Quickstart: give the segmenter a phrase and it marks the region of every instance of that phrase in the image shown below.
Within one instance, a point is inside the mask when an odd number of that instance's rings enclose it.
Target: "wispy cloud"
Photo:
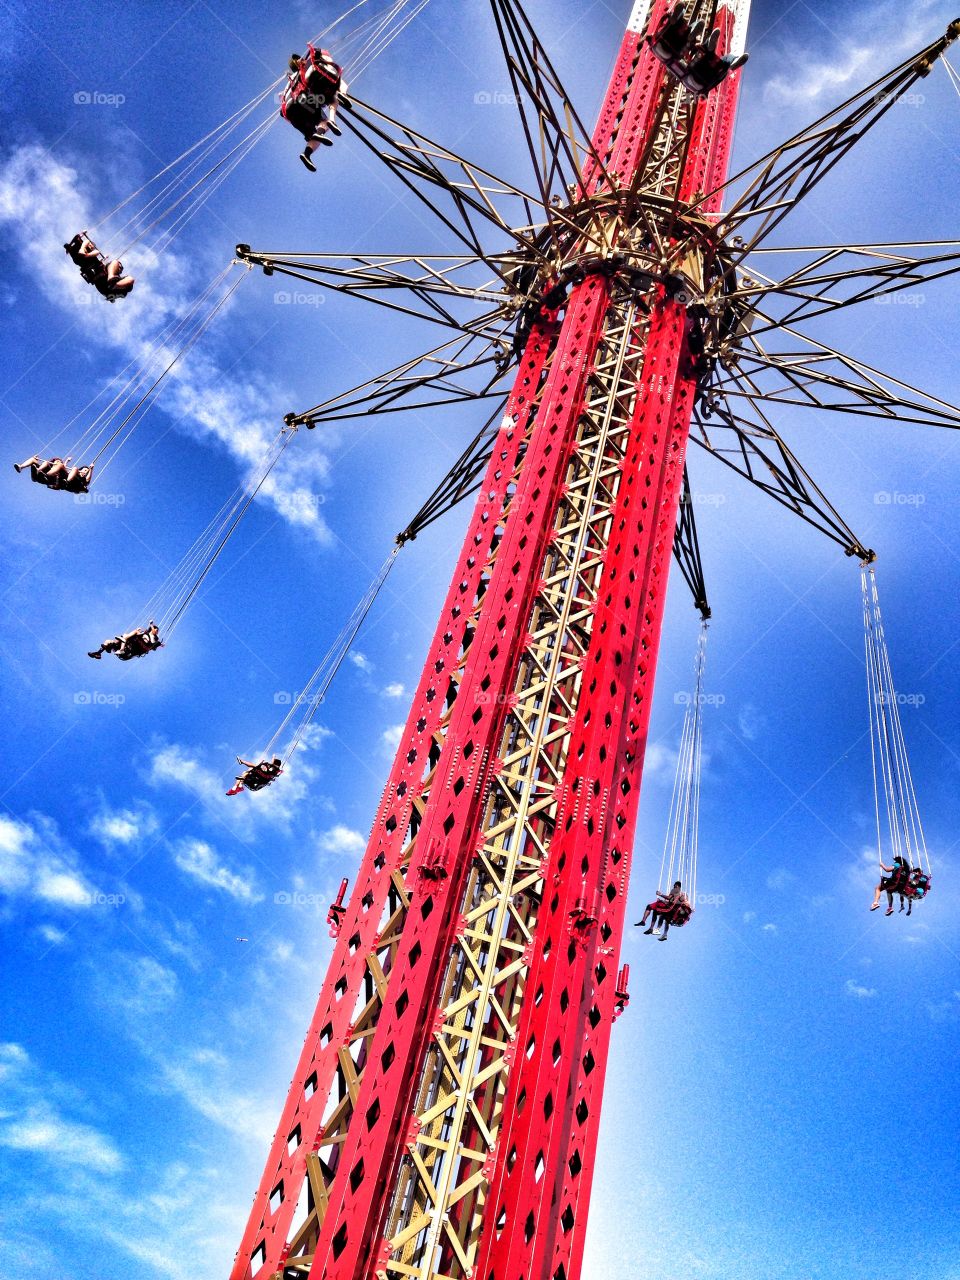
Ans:
[[[366,841],[361,833],[341,824],[337,824],[330,830],[321,834],[319,838],[319,847],[324,853],[357,855],[362,853],[366,847]]]
[[[404,724],[396,724],[385,729],[381,736],[381,743],[385,751],[389,753],[395,751],[401,740],[404,728]]]
[[[858,983],[853,979],[847,979],[844,989],[847,995],[859,999],[868,999],[875,998],[878,993],[876,989],[867,987]]]
[[[842,18],[842,30],[832,27],[823,19],[823,40],[811,46],[808,36],[803,44],[795,39],[781,48],[782,64],[790,69],[769,79],[763,93],[768,102],[787,105],[818,104],[823,97],[829,102],[841,100],[901,61],[907,54],[917,51],[943,30],[942,9],[932,0],[920,0],[908,7],[889,0],[861,9],[842,8],[836,11]],[[851,31],[851,21],[857,24]]]
[[[257,892],[253,871],[249,868],[230,869],[211,846],[204,841],[192,838],[178,840],[174,847],[174,862],[181,871],[199,883],[222,892],[240,902],[251,903],[262,901],[262,894]]]
[[[54,823],[43,815],[33,814],[29,822],[0,815],[0,893],[12,899],[20,897],[61,909],[80,910],[94,906],[97,892],[78,866],[76,855],[60,838]]]
[[[143,804],[127,808],[112,809],[104,804],[90,823],[90,832],[107,848],[133,845],[155,834],[159,825],[157,817],[149,805]]]
[[[384,697],[392,699],[399,699],[403,697],[406,691],[404,685],[399,682],[391,682],[385,686],[382,692]]]
[[[23,1047],[14,1043],[0,1044],[0,1080],[4,1094],[4,1111],[0,1115],[0,1145],[13,1150],[37,1155],[54,1162],[110,1174],[120,1171],[124,1165],[123,1157],[109,1137],[91,1125],[74,1120],[65,1115],[55,1099],[56,1083],[37,1067]]]

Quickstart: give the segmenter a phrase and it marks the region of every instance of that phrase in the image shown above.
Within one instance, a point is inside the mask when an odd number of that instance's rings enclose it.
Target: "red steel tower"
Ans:
[[[625,1000],[619,965],[632,848],[666,589],[706,323],[693,315],[722,270],[723,246],[715,232],[719,188],[726,178],[739,80],[737,69],[703,97],[689,91],[650,45],[673,4],[640,2],[633,11],[582,176],[529,265],[513,264],[537,299],[520,320],[518,371],[351,899],[338,915],[335,950],[232,1273],[233,1280],[309,1276],[317,1280],[470,1280],[573,1280],[580,1275],[611,1027]],[[742,52],[749,0],[687,5],[689,19],[702,18],[701,49],[719,27],[718,54]]]

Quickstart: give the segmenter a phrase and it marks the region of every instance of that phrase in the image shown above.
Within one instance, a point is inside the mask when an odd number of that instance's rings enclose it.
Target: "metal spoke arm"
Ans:
[[[462,320],[450,307],[458,302],[497,307],[496,315],[506,312],[501,272],[512,272],[515,280],[519,269],[519,257],[507,253],[494,259],[476,255],[347,255],[254,251],[247,245],[237,245],[238,259],[263,269],[265,276],[279,274],[465,332],[475,332],[477,318]],[[488,324],[488,317],[481,317],[481,323]]]
[[[679,509],[673,549],[674,557],[685,580],[692,593],[695,605],[705,622],[713,615],[708,602],[703,568],[694,513],[694,502],[687,468],[684,467],[683,488]]]
[[[881,302],[895,294],[960,272],[960,241],[756,249],[735,287],[728,293],[727,300],[734,303],[761,304],[777,313],[753,326],[753,335],[867,302]],[[765,273],[776,265],[778,259],[794,263],[786,275],[778,279]]]
[[[885,115],[905,92],[929,73],[936,61],[960,34],[960,21],[951,24],[946,34],[887,73],[704,197],[702,204],[720,192],[737,193],[720,223],[723,236],[738,233],[743,239],[738,247],[741,258],[768,236],[798,202],[804,198]]]
[[[514,243],[520,242],[532,252],[540,254],[533,236],[516,229],[542,222],[544,210],[539,198],[511,184],[364,102],[352,98],[352,111],[343,113],[339,118],[344,127],[364,144],[436,217],[473,254],[483,258],[484,250],[478,226],[486,232],[492,224]],[[437,201],[440,194],[447,198],[443,205]]]
[[[748,481],[843,548],[845,554],[873,562],[876,553],[866,548],[755,404],[756,422],[747,421],[722,397],[715,396],[706,407],[702,401],[695,412],[690,439]]]
[[[491,7],[511,83],[524,137],[536,178],[540,199],[555,232],[558,228],[552,217],[552,202],[564,203],[580,189],[585,159],[589,158],[598,172],[605,172],[602,158],[593,146],[590,134],[574,108],[551,60],[521,4],[514,0],[491,0]]]
[[[754,335],[723,365],[715,369],[713,387],[729,399],[745,398],[754,404],[795,405],[907,423],[956,429],[960,426],[960,408],[785,326],[777,331],[795,340],[796,346],[772,352],[766,350]]]
[[[424,529],[452,510],[464,500],[477,492],[490,459],[493,447],[500,429],[503,407],[501,403],[480,430],[407,526],[396,538],[399,546],[413,540]]]
[[[302,412],[288,414],[284,421],[289,425],[303,425],[310,429],[320,424],[495,398],[504,395],[504,386],[512,361],[509,342],[494,327],[492,332],[484,332],[453,340],[436,347]]]

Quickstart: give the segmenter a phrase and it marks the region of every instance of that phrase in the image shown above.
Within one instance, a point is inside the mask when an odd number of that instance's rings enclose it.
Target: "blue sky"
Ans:
[[[4,468],[0,616],[6,768],[0,795],[0,919],[5,975],[0,1032],[0,1167],[6,1180],[5,1279],[223,1276],[233,1255],[328,957],[325,905],[357,864],[466,517],[459,511],[406,548],[320,718],[320,728],[283,785],[260,797],[223,798],[235,753],[255,749],[284,713],[277,697],[301,688],[411,514],[479,424],[476,412],[449,411],[318,431],[295,440],[281,486],[302,495],[295,506],[258,503],[168,649],[143,664],[90,663],[84,651],[127,621],[236,484],[286,411],[306,407],[435,342],[433,328],[328,297],[293,306],[255,275],[116,462],[100,505],[61,502]],[[935,872],[935,891],[910,922],[869,914],[872,807],[857,567],[826,541],[698,453],[690,459],[714,618],[708,657],[700,891],[718,898],[664,948],[630,931],[631,1004],[614,1035],[586,1270],[592,1280],[617,1272],[672,1280],[959,1280],[960,1204],[956,1174],[960,979],[953,866],[960,735],[957,726],[958,445],[953,434],[787,412],[775,422],[864,541],[876,548],[888,634]],[[7,461],[26,456],[78,410],[167,314],[218,270],[239,240],[267,248],[426,252],[450,247],[384,174],[347,142],[323,152],[315,178],[296,163],[297,135],[278,125],[159,264],[142,254],[138,289],[123,309],[90,306],[56,248],[93,209],[105,209],[264,86],[335,11],[334,6],[197,3],[29,5],[3,2],[0,208],[5,350],[0,406]],[[757,4],[736,147],[744,162],[942,30],[955,13],[942,3]],[[960,103],[938,70],[783,228],[783,244],[955,236]],[[508,108],[474,101],[506,87],[484,3],[436,0],[356,87],[367,99],[510,176],[524,174]],[[925,287],[919,306],[869,306],[816,330],[857,356],[958,401],[956,284]],[[694,655],[696,617],[678,577],[670,597],[634,868],[633,920],[656,881],[673,762]],[[630,5],[544,0],[529,7],[586,119],[598,105]],[[308,899],[296,908],[274,900],[297,889]]]

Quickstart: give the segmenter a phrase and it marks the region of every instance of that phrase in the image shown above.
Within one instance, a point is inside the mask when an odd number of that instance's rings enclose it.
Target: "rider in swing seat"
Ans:
[[[641,927],[647,923],[648,918],[652,916],[651,924],[645,931],[646,935],[653,934],[659,925],[665,926],[661,940],[665,939],[668,927],[667,920],[683,897],[681,881],[676,881],[669,893],[662,893],[658,890],[655,900],[647,904],[641,921],[637,922],[636,927]]]
[[[93,285],[101,295],[111,302],[128,295],[134,287],[135,277],[123,275],[123,264],[118,260],[108,260],[98,249],[86,232],[80,232],[64,245],[65,250],[73,262],[78,266],[85,281]]]
[[[229,796],[240,794],[244,789],[252,791],[259,791],[267,787],[279,777],[282,772],[282,760],[276,756],[272,761],[262,761],[258,763],[248,762],[237,756],[237,762],[246,771],[242,774],[237,776],[235,786],[225,793]]]
[[[342,131],[336,123],[337,105],[346,98],[346,86],[342,78],[342,70],[327,50],[318,50],[310,45],[305,56],[291,55],[288,85],[283,95],[281,106],[281,115],[305,137],[307,143],[299,159],[312,172],[317,171],[312,156],[320,145],[332,145],[332,140],[326,136],[328,132],[340,137]]]
[[[14,469],[19,473],[29,467],[31,480],[48,488],[79,494],[88,492],[94,466],[70,466],[71,459],[55,457],[48,460],[41,459],[37,454],[23,462],[14,464]]]
[[[147,628],[138,628],[103,642],[97,651],[89,651],[88,656],[97,660],[101,659],[103,653],[113,653],[121,662],[144,656],[148,653],[163,647],[157,624],[152,620]]]
[[[900,855],[896,855],[892,867],[880,862],[881,878],[875,890],[875,898],[870,908],[872,912],[880,907],[880,897],[882,892],[886,893],[888,904],[888,908],[884,915],[888,916],[894,913],[893,894],[901,892],[901,887],[907,884],[911,871],[909,863]]]

